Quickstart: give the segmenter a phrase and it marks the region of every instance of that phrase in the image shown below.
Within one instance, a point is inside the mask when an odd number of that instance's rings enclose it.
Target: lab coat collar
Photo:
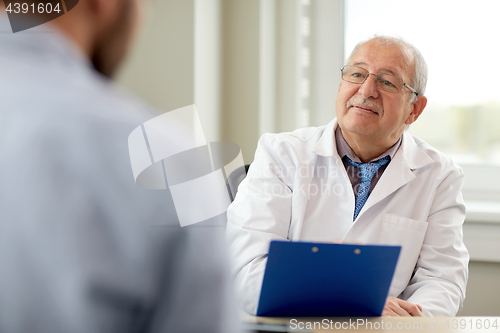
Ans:
[[[315,145],[312,150],[315,153],[321,156],[332,156],[338,159],[340,159],[336,146],[334,133],[338,125],[336,117],[331,122],[327,124],[321,136]]]
[[[403,134],[403,138],[400,151],[401,156],[408,166],[410,170],[415,170],[428,165],[433,162],[432,158],[427,155],[416,143],[414,138],[406,131]]]
[[[412,171],[425,166],[433,162],[431,158],[420,149],[411,135],[405,131],[403,137],[401,145],[393,159],[401,158],[403,163]],[[328,124],[327,124],[321,136],[313,148],[312,151],[317,154],[323,156],[331,156],[340,159],[336,146],[334,133],[338,125],[337,118],[335,118]]]

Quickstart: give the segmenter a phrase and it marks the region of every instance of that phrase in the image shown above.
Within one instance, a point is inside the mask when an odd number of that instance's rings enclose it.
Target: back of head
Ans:
[[[64,0],[61,7],[58,3],[53,6],[50,2],[37,0],[25,0],[18,9],[15,4],[8,2],[11,25],[14,32],[20,32],[44,24],[49,25],[57,30],[69,40],[87,57],[91,60],[96,70],[106,76],[110,77],[114,76],[129,50],[130,46],[142,19],[144,9],[148,1],[142,0]]]

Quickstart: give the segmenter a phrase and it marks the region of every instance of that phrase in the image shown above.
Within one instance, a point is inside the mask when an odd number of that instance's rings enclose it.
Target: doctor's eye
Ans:
[[[403,81],[395,76],[388,74],[380,74],[377,78],[377,84],[380,89],[391,92],[398,92],[402,89],[403,83]]]
[[[394,84],[391,82],[387,80],[383,80],[385,81],[382,81],[382,84],[389,88],[394,88],[396,87],[395,84]]]

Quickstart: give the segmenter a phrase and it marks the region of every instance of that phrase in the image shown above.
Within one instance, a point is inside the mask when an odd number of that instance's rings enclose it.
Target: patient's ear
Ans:
[[[87,8],[91,13],[95,15],[97,13],[98,13],[101,8],[100,0],[86,0]]]
[[[87,0],[82,2],[87,2],[87,7],[91,14],[96,18],[100,20],[106,21],[113,22],[113,18],[118,15],[119,15],[120,11],[121,5],[123,5],[121,0]]]
[[[417,101],[415,101],[412,105],[412,110],[405,122],[406,125],[409,125],[416,121],[419,118],[427,104],[427,98],[424,96],[419,95],[418,97],[417,95]]]

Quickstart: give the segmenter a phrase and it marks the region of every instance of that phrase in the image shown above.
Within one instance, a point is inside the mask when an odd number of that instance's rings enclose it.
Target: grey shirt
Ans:
[[[181,228],[169,192],[142,189],[134,183],[126,140],[133,129],[154,116],[148,107],[116,88],[111,82],[94,71],[89,61],[65,38],[46,26],[13,35],[5,18],[0,17],[0,333],[31,332],[83,332],[234,332],[238,330],[229,290],[222,231],[216,228]]]

